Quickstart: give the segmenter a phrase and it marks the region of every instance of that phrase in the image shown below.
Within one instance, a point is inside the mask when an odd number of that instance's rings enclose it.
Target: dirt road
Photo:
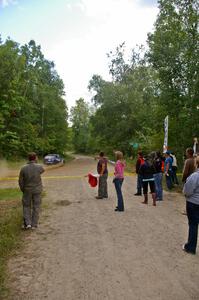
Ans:
[[[148,206],[141,204],[142,198],[134,196],[136,181],[136,176],[126,176],[123,188],[125,203],[125,212],[120,213],[114,211],[116,203],[116,195],[110,175],[108,182],[109,186],[109,200],[96,200],[97,188],[90,188],[84,175],[91,171],[96,171],[96,163],[93,159],[82,157],[76,159],[63,167],[49,170],[44,175],[43,181],[47,195],[44,201],[49,204],[49,208],[42,213],[38,230],[33,232],[27,232],[25,249],[15,257],[10,260],[9,266],[12,291],[11,300],[41,300],[45,299],[54,300],[105,300],[182,300],[199,299],[199,248],[198,254],[194,256],[184,253],[181,249],[182,243],[186,241],[187,233],[187,218],[180,213],[184,207],[184,199],[182,195],[165,193],[164,200],[153,207],[151,199]],[[109,170],[113,170],[110,165]]]

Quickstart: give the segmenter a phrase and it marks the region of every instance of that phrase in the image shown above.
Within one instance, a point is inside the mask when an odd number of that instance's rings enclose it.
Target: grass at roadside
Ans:
[[[7,188],[3,189],[0,189],[0,299],[7,299],[9,294],[9,290],[7,286],[8,275],[7,270],[7,262],[10,256],[14,254],[16,250],[20,249],[22,246],[26,232],[21,230],[22,220],[22,209],[21,200],[22,194],[18,188]],[[48,207],[48,203],[42,203],[42,208],[47,209]],[[42,194],[42,199],[46,194],[44,191]]]
[[[6,273],[6,266],[7,260],[14,250],[20,248],[22,235],[21,228],[22,213],[21,208],[21,193],[19,189],[13,188],[7,188],[5,189],[0,189],[0,300],[7,295],[8,291],[6,287],[7,274]]]

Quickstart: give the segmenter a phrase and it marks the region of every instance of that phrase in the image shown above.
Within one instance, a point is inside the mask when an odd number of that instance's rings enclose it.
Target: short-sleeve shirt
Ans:
[[[108,173],[107,164],[107,159],[105,158],[100,158],[97,165],[97,173],[100,174],[101,174],[102,166],[104,164],[105,164],[105,168],[103,174],[107,174]]]
[[[167,157],[165,160],[165,172],[166,170],[166,165],[169,164],[169,169],[171,172],[172,168],[172,163],[173,161],[171,157]]]

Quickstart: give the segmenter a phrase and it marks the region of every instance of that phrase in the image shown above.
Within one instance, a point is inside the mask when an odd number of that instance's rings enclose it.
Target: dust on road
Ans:
[[[44,201],[49,204],[49,208],[42,213],[39,230],[32,232],[27,232],[25,248],[9,261],[10,285],[12,289],[11,300],[41,300],[45,299],[54,300],[105,300],[182,300],[199,299],[199,255],[192,256],[185,253],[181,250],[182,243],[186,241],[187,233],[187,218],[180,213],[184,207],[185,201],[182,195],[165,193],[164,202],[158,202],[156,207],[152,207],[152,198],[148,206],[141,204],[142,198],[133,196],[136,189],[136,177],[130,176],[125,178],[123,190],[125,205],[125,212],[119,213],[114,211],[116,203],[116,195],[112,181],[112,177],[108,178],[109,200],[96,200],[97,190],[90,187],[84,175],[90,171],[96,172],[96,161],[90,158],[80,156],[65,166],[47,171],[44,176],[72,176],[67,178],[43,179],[44,184],[47,195]],[[111,165],[108,170],[112,171]]]

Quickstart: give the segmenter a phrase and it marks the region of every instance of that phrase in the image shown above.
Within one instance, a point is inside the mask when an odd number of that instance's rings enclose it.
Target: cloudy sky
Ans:
[[[32,38],[40,45],[46,59],[54,60],[57,72],[63,80],[65,85],[66,101],[70,109],[81,96],[88,101],[91,95],[89,94],[87,89],[88,83],[93,74],[99,74],[105,79],[109,80],[108,67],[108,62],[106,54],[113,50],[120,44],[125,41],[127,49],[132,49],[138,44],[145,44],[148,32],[151,32],[158,12],[156,0],[53,0],[0,0],[0,32],[3,42],[8,37],[21,44],[28,43]]]

